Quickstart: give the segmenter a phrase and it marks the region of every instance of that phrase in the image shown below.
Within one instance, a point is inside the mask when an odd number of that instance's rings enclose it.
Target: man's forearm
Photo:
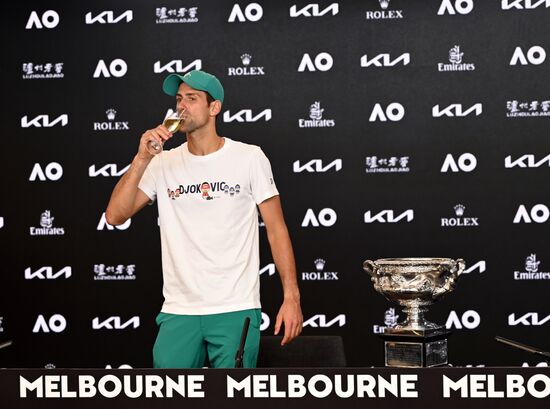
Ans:
[[[285,299],[300,301],[300,294],[297,281],[296,266],[292,246],[286,225],[285,227],[279,227],[276,231],[270,232],[268,230],[268,238],[270,245],[273,258],[280,275]]]
[[[109,224],[115,225],[124,223],[127,219],[131,217],[135,211],[134,207],[136,200],[136,196],[138,193],[138,185],[151,159],[141,159],[136,155],[133,160],[129,169],[121,178],[118,182],[113,191],[108,205],[106,211],[106,219]]]

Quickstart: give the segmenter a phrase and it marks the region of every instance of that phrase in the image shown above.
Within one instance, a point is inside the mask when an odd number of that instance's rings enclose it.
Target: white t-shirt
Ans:
[[[161,312],[177,314],[194,315],[214,314],[260,307],[259,286],[259,240],[257,204],[278,194],[274,181],[269,160],[258,146],[242,143],[226,138],[221,149],[205,156],[197,156],[190,153],[186,143],[172,150],[164,151],[151,160],[139,184],[139,188],[152,200],[157,199],[159,212],[164,283],[163,287],[164,303]]]

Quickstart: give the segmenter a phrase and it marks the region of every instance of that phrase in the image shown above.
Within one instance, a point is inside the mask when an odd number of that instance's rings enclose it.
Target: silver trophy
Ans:
[[[404,311],[407,315],[405,320],[384,331],[386,366],[407,366],[418,367],[443,365],[447,363],[447,339],[450,334],[445,327],[425,320],[424,314],[427,310],[427,306],[436,302],[444,295],[454,290],[458,278],[465,268],[465,262],[461,259],[454,260],[447,258],[390,258],[373,261],[367,260],[363,263],[364,270],[370,274],[375,290],[381,293],[389,300],[394,301],[405,307]]]

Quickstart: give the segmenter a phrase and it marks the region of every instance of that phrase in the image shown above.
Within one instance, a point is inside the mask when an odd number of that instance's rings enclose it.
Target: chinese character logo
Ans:
[[[316,100],[310,107],[310,118],[314,120],[321,120],[324,109],[323,110],[320,106],[320,102]]]
[[[47,228],[51,228],[53,225],[53,223],[54,217],[51,217],[51,214],[49,210],[45,210],[41,215],[40,222],[41,227]]]
[[[384,321],[385,326],[388,327],[392,328],[396,326],[399,315],[395,314],[395,310],[394,308],[390,308],[385,312]]]
[[[449,61],[452,63],[456,64],[460,64],[462,61],[463,53],[460,52],[460,47],[459,45],[455,45],[454,47],[449,50]]]
[[[536,254],[532,254],[526,258],[525,265],[525,269],[526,271],[531,273],[535,273],[538,271],[538,267],[540,263],[541,262],[536,260]]]

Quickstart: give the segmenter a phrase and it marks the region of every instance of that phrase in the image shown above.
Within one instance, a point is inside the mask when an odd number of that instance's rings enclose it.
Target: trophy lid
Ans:
[[[378,265],[386,265],[403,266],[408,265],[423,266],[432,265],[451,264],[455,262],[455,260],[448,258],[444,258],[432,257],[434,258],[426,257],[415,257],[411,258],[388,258],[378,259],[374,262]]]

